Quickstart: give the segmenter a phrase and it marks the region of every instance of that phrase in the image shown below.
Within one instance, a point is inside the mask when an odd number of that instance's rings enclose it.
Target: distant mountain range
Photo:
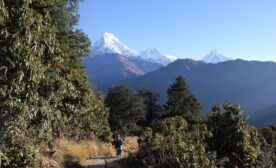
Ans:
[[[115,82],[134,77],[139,76],[158,69],[176,60],[177,58],[173,56],[168,56],[161,54],[158,50],[153,48],[139,52],[129,48],[124,44],[114,35],[110,33],[104,33],[102,37],[98,40],[92,48],[91,53],[88,57],[84,59],[84,63],[87,67],[87,71],[91,81],[95,83],[100,87],[104,85],[109,85]]]
[[[84,59],[84,63],[87,67],[87,71],[89,75],[91,81],[95,82],[100,88],[107,89],[102,86],[108,86],[112,83],[135,77],[140,76],[158,69],[171,63],[177,59],[176,57],[162,54],[156,49],[152,48],[139,52],[133,49],[131,49],[124,44],[114,35],[106,32],[102,36],[95,44],[92,48],[91,53],[88,57]],[[212,52],[206,56],[203,60],[207,63],[217,63],[225,61],[230,60],[217,52],[216,50],[212,50]]]
[[[137,89],[144,87],[152,88],[161,94],[160,104],[166,103],[166,91],[170,84],[174,82],[175,78],[179,75],[183,76],[187,81],[192,91],[200,101],[203,107],[203,112],[208,112],[214,104],[230,101],[241,105],[246,114],[250,115],[250,122],[257,126],[263,126],[269,123],[276,124],[276,63],[272,62],[247,61],[243,60],[235,60],[226,57],[214,50],[213,50],[200,61],[189,59],[179,59],[161,54],[157,49],[150,49],[139,52],[129,48],[111,33],[105,33],[95,44],[92,49],[90,56],[83,61],[87,68],[90,80],[98,86],[102,90],[106,92],[109,87],[114,84],[127,84],[131,87]]]
[[[114,35],[110,33],[107,32],[103,34],[103,35],[95,44],[92,49],[92,53],[91,56],[97,56],[101,55],[103,56],[107,54],[117,54],[122,55],[128,58],[135,59],[140,59],[149,62],[161,64],[164,66],[176,60],[177,58],[173,56],[168,56],[161,54],[158,50],[153,48],[138,52],[138,51],[131,49],[124,44]]]

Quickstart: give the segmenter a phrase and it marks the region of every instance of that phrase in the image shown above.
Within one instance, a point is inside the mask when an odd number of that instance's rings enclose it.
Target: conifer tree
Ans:
[[[189,122],[193,122],[199,119],[201,106],[196,97],[191,94],[193,93],[190,92],[188,87],[184,78],[180,76],[179,75],[176,79],[175,83],[174,83],[168,88],[167,92],[167,96],[168,100],[166,106],[165,104],[166,115],[169,116],[182,116]]]

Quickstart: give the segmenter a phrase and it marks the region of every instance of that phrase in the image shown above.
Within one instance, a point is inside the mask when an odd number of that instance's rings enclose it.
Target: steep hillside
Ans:
[[[103,56],[98,56],[88,57],[83,61],[87,68],[87,72],[89,76],[90,80],[99,86],[112,84],[113,83],[121,80],[143,75],[159,68],[162,66],[161,64],[153,63],[141,60],[128,58],[122,55],[116,54],[107,54]]]
[[[250,123],[253,124],[258,127],[265,127],[269,124],[276,124],[276,103],[275,105],[268,107],[264,109],[259,110],[256,112],[252,114],[251,113],[250,119]]]

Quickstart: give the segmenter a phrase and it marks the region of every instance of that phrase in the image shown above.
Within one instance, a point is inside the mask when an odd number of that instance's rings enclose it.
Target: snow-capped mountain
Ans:
[[[132,59],[139,59],[147,61],[153,63],[158,63],[163,65],[164,66],[176,60],[177,58],[173,56],[169,56],[161,54],[157,49],[150,49],[143,51],[139,52],[135,50],[131,49],[124,44],[114,35],[110,33],[107,32],[103,34],[103,35],[95,44],[92,48],[92,56],[98,55],[115,54],[119,54]]]
[[[112,34],[107,32],[105,32],[101,38],[96,42],[92,49],[92,54],[95,55],[114,54],[120,54],[129,57],[136,57],[140,54],[137,52],[129,48],[121,42],[120,41],[119,39]]]
[[[160,53],[157,49],[153,48],[146,50],[140,52],[140,56],[142,59],[150,61],[150,62],[159,63],[165,66],[170,63],[176,60],[177,58],[173,56],[167,56]]]
[[[218,63],[228,61],[233,59],[229,58],[228,58],[217,52],[217,50],[212,50],[209,54],[204,57],[203,60],[205,63],[209,63],[216,64]]]

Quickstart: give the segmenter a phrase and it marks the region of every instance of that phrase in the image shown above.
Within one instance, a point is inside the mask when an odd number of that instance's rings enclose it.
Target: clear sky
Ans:
[[[105,32],[112,33],[128,46],[136,50],[141,50],[149,48],[157,48],[161,53],[166,54],[173,55],[179,58],[188,58],[201,59],[213,49],[217,49],[220,53],[227,57],[248,59],[249,60],[271,60],[276,61],[276,0],[86,0],[80,4],[79,12],[81,17],[79,27],[87,33],[93,44]]]

